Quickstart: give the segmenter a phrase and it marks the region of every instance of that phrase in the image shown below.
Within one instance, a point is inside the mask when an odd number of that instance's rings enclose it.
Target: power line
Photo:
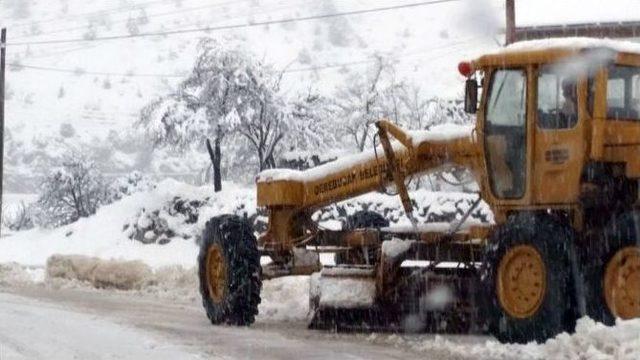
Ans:
[[[209,9],[223,7],[230,4],[234,4],[240,2],[239,0],[230,1],[221,3],[209,4],[210,5],[182,9],[168,12],[157,13],[151,14],[147,14],[146,17],[150,19],[153,18],[176,15],[187,12],[191,12],[205,9]],[[14,37],[14,39],[21,39],[37,37],[54,34],[63,33],[79,30],[87,29],[86,25],[81,26],[77,26],[65,28],[61,28],[48,31],[44,34],[22,36]],[[120,24],[125,23],[131,19],[129,18],[125,19],[118,19],[118,20],[109,22],[109,25]]]
[[[33,65],[29,65],[18,63],[10,63],[9,65],[13,67],[44,71],[63,73],[67,73],[77,75],[119,76],[126,77],[147,77],[170,78],[183,78],[188,75],[182,74],[177,73],[171,74],[138,73],[128,72],[123,73],[113,72],[91,71],[86,71],[80,68],[76,69],[68,69]],[[286,74],[293,73],[316,71],[328,69],[347,67],[368,64],[377,60],[374,58],[345,62],[320,65],[307,67],[288,69],[281,71]],[[452,43],[402,54],[401,56],[394,58],[397,60],[407,57],[418,55],[423,53],[437,50],[453,48],[477,39],[477,36]]]
[[[206,32],[235,29],[296,22],[314,20],[365,14],[370,13],[411,8],[430,5],[452,2],[457,2],[462,0],[432,0],[408,4],[359,10],[301,17],[256,22],[245,24],[238,24],[176,30],[135,34],[118,35],[90,38],[79,38],[51,40],[16,42],[9,42],[6,46],[18,46],[35,45],[101,41],[147,37],[162,36],[200,32]]]
[[[101,10],[97,10],[85,13],[77,14],[71,14],[66,16],[58,17],[54,17],[38,20],[32,21],[31,20],[9,25],[13,28],[17,28],[31,26],[41,24],[62,21],[66,21],[86,17],[100,15],[107,15],[117,13],[130,11],[138,9],[142,9],[144,6],[159,3],[166,3],[170,0],[156,0],[152,1],[108,9],[108,8]]]
[[[186,75],[174,74],[147,74],[143,73],[139,74],[129,72],[125,73],[105,72],[89,71],[85,71],[81,68],[75,69],[68,69],[49,67],[30,65],[26,65],[18,63],[10,63],[9,65],[16,68],[22,68],[45,71],[64,73],[68,73],[78,75],[88,75],[111,76],[136,77],[146,77],[177,78],[181,78]]]

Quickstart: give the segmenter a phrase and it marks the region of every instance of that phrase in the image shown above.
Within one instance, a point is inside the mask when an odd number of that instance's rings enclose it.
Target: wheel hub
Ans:
[[[226,263],[221,246],[219,244],[215,244],[209,247],[207,255],[207,283],[210,297],[214,302],[219,303],[223,300],[225,294],[227,282],[227,268]]]
[[[500,303],[505,312],[511,316],[517,318],[529,318],[537,312],[543,301],[546,290],[546,267],[541,255],[535,248],[529,245],[518,245],[508,250],[500,261],[497,279],[497,292]]]
[[[605,298],[608,307],[612,314],[623,319],[628,319],[640,317],[640,247],[632,247],[624,248],[618,251],[607,264],[604,279]]]

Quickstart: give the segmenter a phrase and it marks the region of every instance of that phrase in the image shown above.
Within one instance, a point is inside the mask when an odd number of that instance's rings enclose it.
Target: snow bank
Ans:
[[[40,268],[29,267],[23,266],[17,263],[7,263],[3,264],[0,264],[0,286],[17,286],[26,285],[34,283],[40,283],[44,281],[45,275],[44,269]]]
[[[53,279],[60,278],[68,280],[76,280],[84,282],[88,282],[96,288],[114,288],[124,290],[139,289],[149,282],[153,274],[149,266],[138,260],[132,261],[106,260],[78,255],[53,255],[47,261],[46,269],[47,279]]]
[[[152,269],[140,261],[128,261],[106,260],[77,255],[54,255],[48,259],[46,269],[26,267],[16,263],[0,264],[0,286],[12,287],[39,284],[43,283],[54,288],[89,288],[107,290],[125,290],[131,293],[174,301],[188,301],[200,305],[199,285],[196,268],[185,268],[179,265],[163,266],[156,269]],[[263,281],[259,311],[256,321],[264,323],[281,322],[306,321],[309,314],[309,276],[291,276]]]
[[[588,318],[583,318],[578,320],[575,334],[563,333],[542,344],[533,343],[523,344],[502,344],[494,340],[480,341],[478,337],[439,335],[414,336],[396,335],[382,336],[374,334],[366,338],[371,342],[399,347],[408,347],[426,354],[436,354],[440,358],[484,360],[509,360],[513,359],[526,360],[560,359],[603,360],[631,360],[640,358],[640,319],[624,321],[618,320],[615,326],[609,327]]]
[[[209,201],[203,210],[206,215],[218,215],[224,213],[237,213],[239,206],[243,212],[255,213],[255,192],[244,189],[240,190],[232,184],[225,184],[225,191],[216,194],[211,187],[197,187],[171,180],[164,180],[153,191],[136,193],[110,205],[100,208],[94,216],[83,218],[75,223],[55,229],[36,229],[14,233],[7,237],[0,238],[0,263],[16,262],[25,265],[44,267],[48,258],[54,254],[67,255],[81,255],[103,259],[140,260],[153,268],[171,265],[181,265],[187,268],[195,266],[198,248],[193,238],[185,239],[178,235],[167,244],[146,244],[130,239],[122,228],[144,209],[152,210],[161,209],[176,197],[187,199],[201,199],[209,196]],[[197,235],[208,218],[202,215],[197,224],[170,223],[171,226],[180,226],[183,231]],[[179,214],[169,218],[180,223]]]

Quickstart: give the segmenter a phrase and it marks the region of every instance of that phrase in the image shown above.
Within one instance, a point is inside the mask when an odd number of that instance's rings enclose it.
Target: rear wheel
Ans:
[[[585,286],[587,315],[596,320],[612,326],[617,318],[628,319],[640,317],[640,233],[640,214],[634,212],[625,214],[615,219],[609,227],[603,232],[603,236],[592,240],[589,247],[585,252],[583,262],[585,269]]]
[[[343,230],[370,229],[376,229],[389,226],[389,221],[380,214],[375,212],[362,210],[364,211],[359,211],[347,217]],[[367,264],[372,265],[375,263],[377,254],[376,249],[366,248],[355,248],[344,252],[336,253],[334,259],[336,265],[345,264],[350,264],[363,265]]]
[[[224,215],[212,218],[207,222],[203,235],[198,261],[200,289],[203,305],[208,317],[213,324],[225,323],[235,325],[248,325],[254,322],[260,300],[261,279],[260,274],[260,257],[257,247],[257,242],[251,228],[247,222],[236,216]]]
[[[521,215],[514,218],[493,233],[485,252],[484,264],[481,270],[481,287],[485,293],[481,297],[480,309],[488,327],[489,332],[502,342],[512,342],[525,343],[533,340],[542,342],[566,330],[570,304],[570,284],[571,276],[567,246],[568,242],[573,240],[571,230],[566,226],[557,223],[550,219],[543,217]]]

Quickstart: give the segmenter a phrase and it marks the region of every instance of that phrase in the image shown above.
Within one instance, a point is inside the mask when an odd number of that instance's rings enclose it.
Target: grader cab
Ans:
[[[636,210],[640,172],[640,49],[624,43],[587,39],[521,43],[459,65],[459,70],[465,77],[465,110],[478,115],[473,131],[443,134],[404,130],[385,120],[377,123],[380,147],[304,171],[278,169],[262,172],[257,179],[257,203],[268,212],[268,230],[256,238],[250,225],[242,218],[227,215],[211,219],[205,228],[199,260],[200,286],[206,312],[212,323],[251,324],[257,312],[262,280],[282,276],[311,274],[310,306],[315,313],[311,324],[317,327],[384,326],[403,330],[466,331],[488,332],[504,342],[543,341],[563,331],[572,331],[577,317],[588,316],[610,325],[615,319],[640,317],[640,213]],[[417,222],[406,182],[411,176],[432,171],[449,163],[468,168],[479,184],[478,200],[457,221],[444,229]],[[412,227],[393,227],[382,215],[364,211],[349,216],[341,231],[319,228],[311,215],[322,207],[389,186],[394,186]],[[495,223],[469,226],[466,220],[482,198],[494,213]],[[336,265],[320,265],[319,252],[335,252]],[[271,258],[271,262],[261,266],[260,256]]]

